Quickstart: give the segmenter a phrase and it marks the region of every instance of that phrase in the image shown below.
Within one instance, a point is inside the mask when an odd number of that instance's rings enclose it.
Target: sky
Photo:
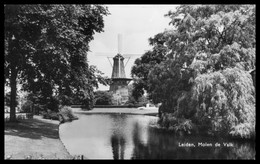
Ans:
[[[104,5],[107,6],[110,13],[110,15],[104,17],[104,32],[99,33],[95,33],[94,38],[89,44],[91,52],[88,53],[88,60],[91,65],[96,65],[99,70],[104,73],[104,77],[105,76],[111,77],[112,73],[112,67],[113,61],[112,57],[116,55],[118,51],[118,34],[122,34],[122,55],[127,54],[134,54],[129,59],[125,57],[124,64],[128,61],[128,62],[125,68],[126,77],[130,78],[131,76],[130,72],[136,58],[141,57],[141,55],[153,48],[149,44],[148,39],[159,33],[165,30],[173,27],[169,26],[170,18],[163,15],[167,14],[169,10],[175,10],[177,5]],[[110,88],[108,86],[104,86],[100,84],[98,90],[107,90]],[[109,59],[106,57],[110,57]]]

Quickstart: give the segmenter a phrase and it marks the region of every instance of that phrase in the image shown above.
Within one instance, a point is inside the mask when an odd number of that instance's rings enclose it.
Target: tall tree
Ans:
[[[46,99],[51,97],[55,93],[60,95],[83,94],[88,104],[93,98],[93,87],[98,85],[98,81],[105,83],[100,73],[95,67],[87,65],[87,53],[89,49],[88,43],[93,39],[94,32],[101,32],[104,26],[103,21],[103,16],[109,14],[107,8],[100,5],[5,5],[5,64],[5,83],[11,87],[11,98],[10,121],[15,121],[15,101],[17,89],[17,79],[20,78],[23,89],[35,92],[40,92]]]
[[[160,111],[164,113],[172,113],[173,117],[191,120],[192,123],[201,127],[205,125],[208,131],[217,132],[243,137],[250,137],[254,135],[255,119],[255,90],[252,79],[249,72],[255,68],[255,5],[181,5],[174,11],[165,15],[172,19],[173,30],[164,31],[163,35],[166,40],[164,44],[167,48],[166,59],[153,67],[149,70],[147,84],[147,90],[151,98],[155,103],[162,102]]]
[[[149,38],[149,45],[154,46],[152,50],[148,51],[139,58],[136,59],[133,66],[131,70],[131,77],[132,75],[134,81],[133,86],[132,95],[136,101],[137,99],[143,96],[145,89],[147,92],[148,88],[148,75],[150,70],[157,64],[158,64],[164,60],[165,60],[165,56],[167,51],[167,47],[164,44],[166,40],[163,33],[159,33],[152,38]]]

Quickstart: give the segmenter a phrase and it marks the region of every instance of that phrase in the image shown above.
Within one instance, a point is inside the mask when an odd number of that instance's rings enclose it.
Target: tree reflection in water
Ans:
[[[110,158],[117,159],[255,159],[256,150],[255,149],[255,142],[233,140],[227,139],[220,139],[212,137],[206,137],[190,135],[188,136],[176,136],[174,133],[149,126],[152,123],[156,123],[157,119],[151,116],[130,115],[109,114],[105,115],[83,115],[79,121],[72,122],[71,124],[65,124],[60,127],[63,140],[71,154],[75,154],[79,155],[84,154],[87,158],[94,159],[105,159],[103,158],[112,159]],[[180,147],[178,143],[192,143],[197,144],[198,142],[219,143],[233,143],[233,147],[227,147],[223,146],[217,147]],[[83,130],[78,130],[80,126]]]
[[[244,143],[232,141],[227,141],[233,143],[234,147],[227,147],[223,146],[219,147],[211,146],[213,147],[198,147],[197,144],[199,142],[217,143],[216,142],[222,143],[226,141],[210,137],[182,136],[175,136],[173,133],[152,128],[148,128],[148,139],[147,143],[143,143],[140,137],[142,132],[140,127],[138,123],[135,123],[132,134],[133,143],[134,149],[133,147],[132,159],[255,159],[255,154],[254,143]],[[196,147],[180,147],[178,143],[186,143],[196,143],[196,145]]]

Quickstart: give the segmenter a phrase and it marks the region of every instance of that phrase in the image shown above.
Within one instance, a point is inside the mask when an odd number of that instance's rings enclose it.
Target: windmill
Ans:
[[[125,74],[125,68],[131,56],[139,56],[142,54],[122,54],[122,46],[123,48],[122,39],[122,35],[120,34],[118,34],[118,50],[117,54],[113,57],[113,65],[110,61],[108,55],[110,53],[95,53],[100,56],[107,56],[109,62],[112,68],[111,82],[109,90],[113,95],[113,104],[115,104],[119,105],[124,104],[127,100],[128,102],[128,87],[127,87],[129,83],[132,79],[131,78],[127,78]],[[125,65],[124,63],[124,59],[127,58],[129,58],[128,59]]]

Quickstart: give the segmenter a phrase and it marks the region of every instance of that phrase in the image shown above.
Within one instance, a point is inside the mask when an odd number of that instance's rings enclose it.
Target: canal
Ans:
[[[221,139],[212,137],[192,136],[175,136],[173,132],[162,130],[155,128],[156,123],[158,118],[154,116],[123,114],[78,114],[79,119],[72,122],[61,124],[59,130],[61,139],[70,154],[74,156],[81,155],[89,159],[255,159],[255,142],[237,141],[225,139]]]

